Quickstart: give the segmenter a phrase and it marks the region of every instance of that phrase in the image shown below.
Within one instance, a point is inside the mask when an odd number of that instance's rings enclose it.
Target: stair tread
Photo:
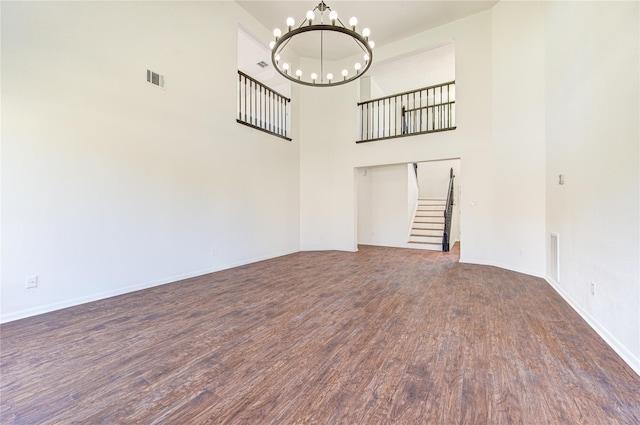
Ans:
[[[435,242],[417,241],[408,241],[408,243],[419,244],[436,245],[441,245],[441,242]]]

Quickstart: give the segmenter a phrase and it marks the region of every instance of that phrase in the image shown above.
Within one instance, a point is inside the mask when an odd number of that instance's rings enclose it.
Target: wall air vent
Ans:
[[[163,88],[164,86],[164,76],[150,70],[147,70],[147,82],[148,82],[158,87]]]
[[[560,282],[559,264],[559,235],[556,233],[551,233],[550,243],[549,274],[551,278],[555,280],[556,284]]]
[[[264,69],[265,68],[269,66],[265,61],[261,61],[257,63],[258,66]]]

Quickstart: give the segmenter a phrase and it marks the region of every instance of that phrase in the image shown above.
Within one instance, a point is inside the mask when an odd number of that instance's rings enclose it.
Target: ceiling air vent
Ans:
[[[150,70],[147,70],[147,82],[148,82],[158,87],[163,88],[164,86],[164,76],[161,75]]]
[[[265,68],[269,66],[265,61],[261,61],[257,63],[258,66],[262,68]]]

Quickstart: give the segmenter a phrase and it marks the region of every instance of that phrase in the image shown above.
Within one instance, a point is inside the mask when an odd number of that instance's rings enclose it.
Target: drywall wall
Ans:
[[[492,121],[493,143],[493,213],[494,231],[492,236],[494,243],[493,264],[540,277],[545,276],[545,141],[544,90],[545,84],[544,61],[545,43],[544,2],[499,2],[492,10],[492,70],[493,104]]]
[[[315,250],[338,249],[351,251],[356,250],[356,196],[354,167],[346,164],[347,159],[339,154],[342,150],[355,141],[357,126],[356,105],[347,99],[356,99],[356,84],[319,89],[305,86],[300,88],[300,200],[300,242],[302,250]],[[345,211],[340,207],[345,205],[350,207]]]
[[[556,282],[550,274],[548,279],[606,340],[640,373],[640,275],[638,258],[640,246],[639,150],[640,133],[638,116],[640,107],[640,19],[638,2],[548,2],[546,6],[546,90],[546,237],[548,245],[550,231],[560,235],[560,281]],[[559,174],[564,174],[565,185],[558,185]],[[592,281],[596,289],[591,293]]]
[[[418,163],[419,194],[421,198],[437,198],[446,199],[448,194],[448,190],[450,175],[450,171],[453,170],[454,176],[454,204],[452,210],[452,219],[450,235],[450,247],[456,242],[460,241],[460,226],[461,186],[459,183],[461,179],[460,159],[454,159],[452,160],[444,160],[424,162]]]
[[[355,145],[358,91],[348,86],[321,97],[317,92],[301,91],[301,168],[301,191],[310,193],[329,192],[321,212],[315,212],[302,196],[301,248],[354,249],[355,203],[353,168],[460,157],[464,172],[461,178],[461,261],[494,265],[539,276],[547,274],[550,231],[560,233],[560,282],[549,281],[635,369],[640,371],[640,297],[639,254],[640,246],[638,177],[639,42],[638,3],[565,2],[501,2],[493,9],[376,49],[376,60],[383,61],[455,40],[456,60],[457,130],[449,132]],[[331,168],[330,176],[304,172],[305,167]],[[321,113],[330,124],[307,126]],[[565,174],[565,185],[557,185],[558,174]],[[595,295],[590,294],[591,281],[595,284]],[[322,229],[332,229],[328,239]]]
[[[269,41],[269,33],[234,2],[2,2],[2,234],[1,319],[5,321],[299,250],[299,145],[236,124],[236,43],[219,41],[236,39],[238,24]],[[165,88],[161,89],[146,83],[147,68],[165,75]],[[25,290],[25,276],[38,274],[38,288]],[[298,132],[296,122],[293,131],[295,141]]]
[[[418,176],[419,190],[419,194],[421,198],[446,198],[447,194],[450,177],[450,170],[453,170],[454,176],[459,177],[460,160],[457,159],[453,160],[447,160],[423,162],[417,164],[418,168],[417,172]]]
[[[385,96],[385,94],[374,79],[374,78],[369,75],[360,78],[360,101],[365,101],[379,98]]]
[[[359,97],[358,85],[348,85],[322,90],[306,87],[300,90],[301,172],[301,249],[333,249],[356,250],[356,197],[354,169],[378,165],[406,163],[449,158],[461,158],[465,168],[462,184],[468,204],[462,205],[463,215],[464,242],[461,255],[462,261],[490,263],[492,259],[492,240],[493,178],[491,144],[491,14],[487,11],[376,49],[376,60],[385,61],[398,56],[407,56],[415,52],[423,52],[430,46],[439,47],[455,38],[457,95],[457,130],[391,140],[356,144],[358,116],[357,104]]]
[[[443,46],[431,48],[425,51],[419,51],[409,55],[386,60],[375,60],[367,74],[378,84],[379,94],[372,96],[373,98],[391,95],[454,80],[455,76],[455,45],[452,41]],[[397,78],[398,74],[402,74],[404,78]]]
[[[358,244],[399,247],[407,247],[408,235],[411,218],[408,211],[409,205],[408,168],[406,164],[384,166],[358,169],[356,185],[358,196],[357,212],[358,234]],[[411,216],[415,209],[411,210]]]

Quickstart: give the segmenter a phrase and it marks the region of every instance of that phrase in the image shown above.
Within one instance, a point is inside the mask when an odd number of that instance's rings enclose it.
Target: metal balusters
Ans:
[[[394,136],[397,135],[398,127],[397,123],[398,119],[397,104],[397,99],[398,98],[394,97],[394,109],[393,107],[394,115]]]
[[[360,133],[361,135],[365,133],[364,128],[364,117],[362,111],[362,105],[360,108],[360,112],[359,116],[360,120]]]
[[[447,126],[450,127],[451,127],[451,113],[450,94],[450,85],[447,85]]]
[[[371,136],[370,135],[369,128],[370,113],[370,105],[373,105],[371,104],[367,104],[367,116],[366,114],[367,122],[367,137]]]
[[[268,94],[268,116],[268,123],[267,127],[268,131],[273,132],[273,123],[272,119],[273,103],[273,97],[272,92],[269,91]]]
[[[290,140],[289,136],[290,128],[289,109],[290,99],[280,94],[238,70],[238,115],[237,122],[285,139]]]
[[[378,99],[377,104],[377,119],[376,134],[379,136],[377,137],[381,137],[380,134],[379,129],[380,131],[380,113],[381,111],[380,102]]]
[[[364,142],[455,129],[455,97],[452,91],[455,87],[455,81],[442,84],[359,103],[360,121],[359,129],[361,138],[357,142]]]
[[[248,93],[247,86],[247,81],[248,80],[244,79],[244,96],[245,100],[243,108],[242,108],[244,112],[244,121],[247,121],[247,112],[246,114],[247,109],[246,104],[247,106],[247,97]]]
[[[439,128],[442,128],[443,126],[443,118],[442,113],[443,109],[442,104],[442,85],[440,88],[440,105],[442,106],[439,106]]]
[[[249,115],[251,119],[250,123],[254,125],[255,125],[255,107],[253,99],[254,97],[254,93],[253,82],[251,79],[249,82],[249,94],[250,100],[249,107],[250,113]]]

